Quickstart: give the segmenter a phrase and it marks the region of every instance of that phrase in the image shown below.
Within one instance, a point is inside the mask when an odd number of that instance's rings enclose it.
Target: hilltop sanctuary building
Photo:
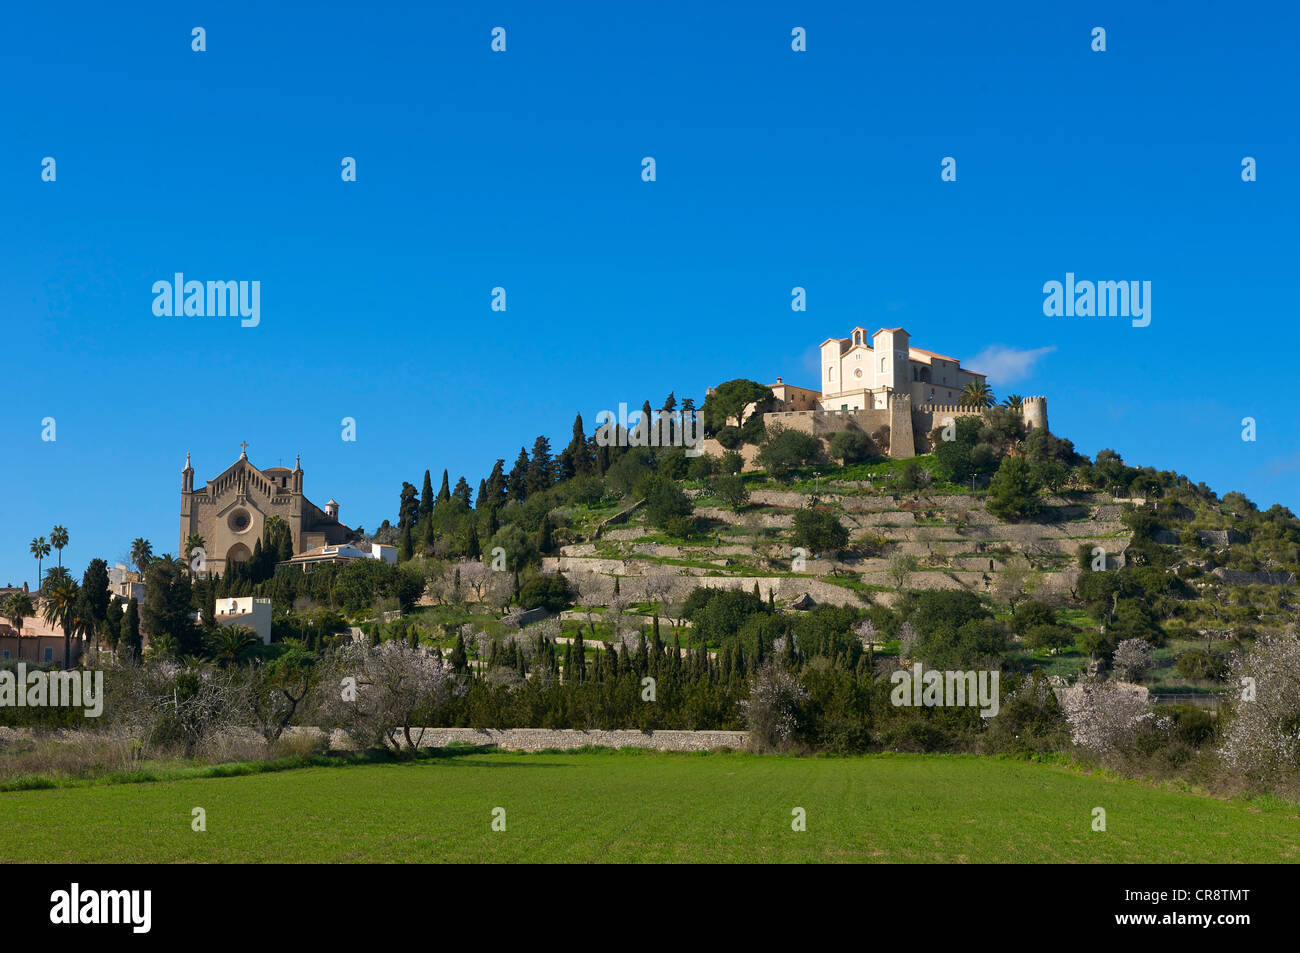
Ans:
[[[780,377],[771,388],[776,399],[775,410],[764,415],[765,424],[819,434],[856,427],[869,435],[887,434],[889,456],[897,458],[913,457],[926,436],[946,418],[980,414],[981,408],[960,405],[962,389],[972,382],[987,383],[986,374],[962,367],[958,359],[910,345],[910,334],[903,328],[882,328],[870,335],[865,328],[855,327],[848,338],[827,338],[820,346],[821,381],[819,391],[785,384]],[[1021,413],[1028,429],[1047,428],[1046,398],[1036,396],[1022,398]]]
[[[196,490],[194,486],[194,473],[188,453],[182,476],[179,552],[188,560],[190,556],[185,551],[186,540],[192,535],[199,535],[204,541],[207,569],[210,574],[224,574],[227,564],[248,560],[270,516],[278,516],[290,528],[295,556],[321,547],[342,544],[352,540],[358,534],[338,520],[339,504],[331,498],[322,509],[306,498],[303,491],[304,474],[298,458],[293,469],[279,466],[261,470],[248,461],[245,443],[238,460],[214,479]]]

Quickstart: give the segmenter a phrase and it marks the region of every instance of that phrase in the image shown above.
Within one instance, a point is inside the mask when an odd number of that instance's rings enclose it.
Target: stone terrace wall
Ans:
[[[510,750],[532,751],[548,749],[573,749],[587,746],[644,748],[674,751],[704,751],[722,748],[743,748],[747,741],[747,731],[708,731],[664,730],[648,732],[633,730],[592,730],[521,728],[509,729],[439,728],[426,730],[418,741],[419,747],[442,747],[456,742],[475,745],[493,745]]]

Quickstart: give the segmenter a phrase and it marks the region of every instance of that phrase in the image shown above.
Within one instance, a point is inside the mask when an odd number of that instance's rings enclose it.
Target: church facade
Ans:
[[[913,406],[934,405],[953,405],[960,402],[962,388],[971,383],[987,383],[986,375],[960,366],[958,359],[911,346],[909,333],[901,327],[880,329],[872,335],[863,327],[855,327],[848,338],[829,338],[820,345],[822,367],[819,410],[857,410],[886,407],[887,395],[894,393],[908,395]]]
[[[261,470],[248,461],[245,444],[237,461],[208,483],[196,489],[189,454],[182,472],[181,510],[178,552],[188,561],[193,557],[186,550],[186,541],[195,534],[203,540],[207,573],[222,575],[229,564],[248,560],[270,517],[279,517],[290,529],[295,556],[322,546],[349,542],[357,533],[338,520],[338,503],[332,499],[322,508],[308,500],[303,491],[304,476],[299,459],[292,470],[281,465]]]

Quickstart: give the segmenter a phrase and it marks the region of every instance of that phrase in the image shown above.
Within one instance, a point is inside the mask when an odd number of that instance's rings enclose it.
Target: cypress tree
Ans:
[[[529,457],[525,448],[521,447],[520,453],[507,479],[507,490],[509,499],[522,503],[526,498],[528,494],[527,477],[529,469]]]
[[[483,509],[485,505],[485,498],[488,496],[486,480],[482,479],[481,478],[476,499],[476,509]]]
[[[435,505],[449,499],[451,494],[449,488],[448,471],[444,469],[441,485],[435,501]]]
[[[413,545],[411,527],[409,523],[403,523],[399,541],[398,553],[399,561],[409,561],[413,556]]]
[[[100,624],[100,639],[111,648],[116,649],[120,636],[120,632],[123,616],[122,611],[118,609],[116,603],[110,602],[107,608],[104,620]]]
[[[477,530],[475,525],[472,521],[468,524],[466,544],[466,555],[469,560],[478,560],[481,555],[481,546]]]
[[[399,523],[409,525],[417,519],[419,514],[419,505],[416,488],[408,482],[404,481],[402,487],[399,504]]]
[[[580,629],[579,628],[570,644],[573,650],[574,657],[573,660],[576,667],[577,677],[577,682],[583,682],[586,678],[585,651],[585,643]]]
[[[430,471],[426,469],[424,476],[418,512],[419,519],[427,519],[432,513],[434,502]]]
[[[462,632],[457,631],[456,641],[451,654],[450,662],[453,673],[462,674],[468,671],[468,662],[466,648]]]
[[[216,610],[216,588],[212,580],[208,580],[208,584],[205,588],[204,597],[204,619],[211,619],[215,620]]]
[[[437,535],[432,514],[427,518],[422,520],[412,533],[413,553],[418,552],[426,555],[432,552]]]
[[[554,549],[553,542],[552,529],[549,514],[544,514],[537,535],[537,548],[539,553],[548,554]]]
[[[594,462],[590,456],[588,443],[581,414],[575,415],[572,431],[572,437],[566,451],[574,475],[584,476],[592,474],[594,467]]]
[[[527,495],[543,492],[551,487],[554,482],[554,477],[549,440],[544,436],[538,436],[535,441],[530,462],[528,464],[525,478]]]
[[[451,496],[463,502],[466,508],[472,508],[472,497],[470,487],[463,475],[459,477]]]
[[[485,505],[489,508],[503,506],[507,500],[508,480],[504,470],[504,459],[498,458],[484,486],[483,492],[480,493],[479,502],[480,507]],[[486,502],[484,498],[486,494]]]
[[[653,631],[650,646],[650,656],[649,671],[652,676],[658,677],[664,656],[664,646],[660,638],[657,628]]]
[[[133,657],[138,659],[141,655],[142,641],[140,630],[140,618],[137,598],[131,597],[128,602],[121,633],[121,639],[125,641]]]

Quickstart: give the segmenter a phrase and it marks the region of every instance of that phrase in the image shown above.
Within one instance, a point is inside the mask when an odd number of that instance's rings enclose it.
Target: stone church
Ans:
[[[189,453],[182,474],[179,553],[188,561],[191,557],[185,550],[185,542],[192,534],[203,538],[208,574],[223,574],[229,563],[248,560],[270,517],[277,516],[290,528],[295,556],[322,546],[348,542],[358,534],[338,520],[338,503],[331,498],[322,509],[306,498],[303,491],[304,474],[298,458],[293,469],[281,466],[260,470],[249,461],[244,443],[238,460],[215,478],[196,490]]]

